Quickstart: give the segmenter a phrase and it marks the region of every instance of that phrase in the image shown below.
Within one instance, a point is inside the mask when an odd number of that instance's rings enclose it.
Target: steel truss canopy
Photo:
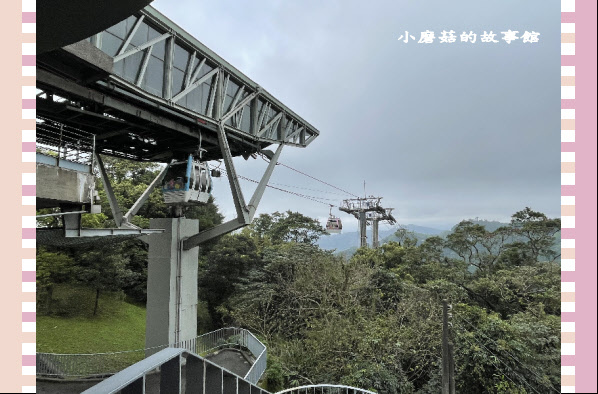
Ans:
[[[75,44],[40,55],[37,59],[37,86],[40,91],[37,98],[38,115],[96,134],[96,152],[136,160],[164,162],[196,152],[201,139],[202,148],[207,150],[204,159],[209,160],[222,158],[217,136],[218,125],[224,127],[233,156],[242,155],[246,158],[272,144],[306,147],[320,134],[315,128],[254,82],[155,9],[149,6],[106,30]]]

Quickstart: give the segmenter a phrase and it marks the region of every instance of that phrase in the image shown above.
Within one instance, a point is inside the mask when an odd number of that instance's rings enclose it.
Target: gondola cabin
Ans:
[[[194,159],[191,154],[186,161],[180,161],[171,163],[162,183],[162,190],[165,203],[173,205],[186,205],[203,204],[207,203],[212,191],[212,180],[207,163]]]
[[[331,234],[334,234],[341,233],[342,229],[342,223],[340,218],[334,217],[332,216],[328,218],[326,225],[326,231]]]

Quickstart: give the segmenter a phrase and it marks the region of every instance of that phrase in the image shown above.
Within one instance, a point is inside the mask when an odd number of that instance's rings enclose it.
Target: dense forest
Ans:
[[[420,243],[407,232],[398,232],[396,241],[386,243],[378,249],[359,249],[350,259],[321,249],[315,244],[325,233],[320,223],[297,212],[262,214],[250,226],[235,234],[223,236],[201,247],[199,263],[199,294],[205,312],[199,313],[198,322],[203,331],[228,326],[244,327],[259,336],[268,347],[268,366],[263,384],[271,391],[310,383],[339,383],[386,393],[439,393],[441,381],[442,299],[448,299],[452,306],[450,336],[454,346],[456,391],[460,393],[536,393],[559,392],[560,382],[560,266],[554,237],[560,230],[560,221],[527,208],[513,214],[510,224],[491,230],[470,221],[460,222],[446,237],[430,236]],[[53,287],[66,283],[93,288],[96,298],[90,319],[103,307],[98,301],[102,292],[121,292],[132,302],[145,303],[147,274],[147,246],[136,240],[76,249],[38,248],[37,273],[39,314],[66,313],[53,305]],[[105,161],[118,199],[124,208],[131,205],[158,171],[157,167],[111,159]],[[148,227],[150,217],[164,217],[170,214],[156,190],[134,220],[137,225]],[[213,202],[187,211],[185,216],[199,219],[203,229],[223,220]],[[114,227],[106,198],[102,198],[104,214],[84,216],[85,227]],[[59,223],[51,218],[37,224],[43,227],[54,227]],[[452,250],[454,257],[447,257],[446,249]]]

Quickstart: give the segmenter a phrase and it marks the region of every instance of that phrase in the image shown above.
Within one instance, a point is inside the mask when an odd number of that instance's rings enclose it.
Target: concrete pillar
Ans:
[[[367,232],[366,234],[367,229],[366,212],[362,210],[359,211],[360,237],[360,247],[366,247],[367,249]]]
[[[197,234],[199,230],[199,223],[198,219],[172,218],[150,219],[150,228],[165,229],[164,233],[149,236],[147,299],[146,334],[146,347],[154,347],[194,339],[197,335],[197,311],[198,297],[197,288],[198,258],[199,248],[194,248],[186,251],[182,250],[181,239]],[[147,352],[146,356],[156,353],[159,349]]]

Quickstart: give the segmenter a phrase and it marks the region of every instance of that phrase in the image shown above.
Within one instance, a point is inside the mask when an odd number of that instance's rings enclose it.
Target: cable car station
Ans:
[[[211,393],[268,393],[256,385],[266,368],[266,347],[245,329],[234,335],[256,357],[248,371],[235,372],[198,355],[202,339],[197,336],[198,276],[199,244],[250,224],[276,165],[284,146],[306,147],[319,135],[319,131],[257,84],[152,7],[148,6],[132,15],[125,13],[135,4],[126,0],[109,19],[103,8],[94,10],[107,18],[96,18],[71,29],[62,28],[68,21],[60,21],[44,34],[37,56],[36,140],[37,208],[55,208],[61,211],[43,215],[61,217],[62,229],[37,229],[38,244],[75,247],[82,245],[116,242],[136,236],[148,244],[147,297],[145,348],[146,358],[85,391],[89,393],[124,392],[145,392],[146,378],[158,369],[160,392],[181,392],[183,379],[187,391]],[[131,207],[119,206],[103,160],[108,156],[143,162],[161,163],[165,166]],[[208,203],[213,189],[213,178],[223,174],[228,178],[237,217],[199,232],[199,220],[185,218],[185,207]],[[390,209],[382,208],[379,197],[344,201],[340,209],[360,219],[362,246],[366,246],[365,226],[373,223],[376,231],[374,248],[377,244],[377,225],[379,221],[395,222]],[[157,187],[161,191],[165,204],[171,207],[171,218],[150,219],[150,229],[139,228],[132,223],[133,218]],[[82,228],[81,214],[100,212],[95,182],[99,174],[117,228]],[[238,175],[232,157],[257,157],[267,158],[268,164],[260,180],[256,181]],[[327,233],[342,232],[342,220],[332,214],[332,204],[326,226]],[[259,183],[248,202],[243,195],[238,178]],[[371,392],[347,386],[315,385],[359,393]],[[91,36],[69,45],[63,40],[70,36],[83,38],[82,31],[88,31]],[[222,160],[225,168],[209,168],[210,160]],[[53,363],[39,358],[38,365],[52,369]],[[123,14],[130,15],[115,25],[114,18],[123,19]],[[304,195],[293,193],[317,202],[322,202]],[[320,180],[342,192],[354,195]],[[46,38],[61,38],[52,43]],[[45,16],[53,15],[48,7]],[[183,378],[183,361],[187,370]],[[134,0],[140,4],[148,0]]]
[[[315,128],[257,84],[155,9],[149,6],[118,23],[84,40],[37,56],[37,93],[38,201],[45,207],[59,207],[64,226],[62,231],[38,237],[38,242],[72,246],[82,242],[119,237],[141,236],[149,245],[146,347],[185,342],[197,337],[197,276],[198,246],[203,242],[250,224],[284,145],[306,147],[320,134]],[[101,156],[112,156],[131,160],[164,163],[165,167],[128,211],[118,205]],[[232,220],[199,233],[199,220],[184,218],[184,208],[190,205],[207,203],[212,189],[212,173],[207,165],[208,160],[223,160],[231,189],[237,215]],[[248,158],[253,154],[262,154],[271,159],[251,199],[247,203],[242,193],[232,158],[239,155]],[[81,213],[97,211],[93,169],[97,164],[117,229],[81,229]],[[149,229],[139,229],[130,221],[156,187],[161,188],[166,204],[172,206],[173,218],[151,219]],[[72,159],[84,151],[87,162]],[[62,184],[61,192],[51,188],[51,184]],[[274,152],[264,149],[273,144],[278,146]]]

